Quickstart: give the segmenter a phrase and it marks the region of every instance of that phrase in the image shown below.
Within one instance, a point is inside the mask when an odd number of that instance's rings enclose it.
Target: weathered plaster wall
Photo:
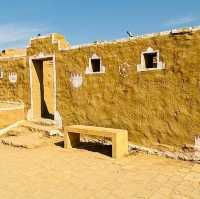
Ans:
[[[4,111],[0,110],[0,130],[2,127],[2,129],[7,127],[8,126],[13,124],[18,121],[24,120],[25,118],[24,111],[23,107],[22,109],[10,110],[6,110]]]
[[[181,145],[185,143],[192,143],[194,140],[194,136],[200,132],[200,63],[200,31],[191,34],[172,36],[168,35],[142,39],[133,40],[111,44],[97,45],[70,50],[56,52],[57,83],[57,107],[63,119],[64,125],[77,124],[91,125],[118,128],[127,129],[129,132],[129,140],[137,144],[150,145],[157,143],[176,145]],[[159,71],[153,71],[137,73],[136,67],[140,62],[141,52],[146,50],[149,46],[156,50],[160,50],[161,59],[166,65],[166,69]],[[106,68],[106,73],[97,75],[85,75],[85,70],[88,65],[89,58],[95,53],[102,58],[103,64]],[[83,74],[83,86],[77,89],[73,88],[69,80],[71,73],[79,74]],[[123,78],[119,73],[119,66],[124,63],[128,63],[130,67],[128,77]]]
[[[55,80],[54,75],[56,72],[54,73],[54,64],[55,59],[54,58],[60,49],[64,49],[69,48],[69,44],[65,41],[64,36],[57,33],[53,33],[53,34],[47,36],[43,36],[34,38],[31,39],[29,46],[27,49],[27,59],[30,61],[28,65],[31,64],[32,60],[32,59],[36,59],[42,61],[44,65],[44,68],[45,78],[47,77],[48,79]],[[47,83],[44,82],[46,90],[51,91],[53,90],[54,93],[46,93],[45,96],[46,100],[45,100],[47,104],[51,104],[50,113],[54,112],[55,102],[56,101],[54,97],[56,95],[54,86],[54,82],[50,83],[46,82]],[[51,71],[53,72],[48,71],[46,67],[45,66],[45,58],[47,55],[49,59],[52,58],[51,62]],[[34,115],[30,117],[35,117],[34,112],[36,112],[36,109],[34,109],[34,104],[32,108],[31,106],[29,107],[33,109],[33,114]],[[35,102],[33,98],[33,105],[34,103],[39,104],[37,103],[41,100],[37,99]],[[34,90],[33,88],[33,92],[34,94]],[[32,114],[30,111],[31,115],[32,115]],[[34,77],[33,80],[34,82]]]
[[[28,68],[26,65],[26,60],[25,56],[20,58],[0,58],[0,67],[2,67],[3,71],[3,79],[0,79],[0,101],[23,102],[25,105],[25,110],[27,109],[29,102],[29,73]],[[12,84],[9,80],[9,74],[13,72],[17,74],[17,82]]]
[[[57,33],[54,33],[50,35],[45,37],[41,37],[35,38],[31,40],[30,45],[27,49],[27,56],[37,56],[41,53],[45,55],[51,55],[58,51],[59,48],[65,49],[69,47],[69,44],[64,40],[64,36]]]

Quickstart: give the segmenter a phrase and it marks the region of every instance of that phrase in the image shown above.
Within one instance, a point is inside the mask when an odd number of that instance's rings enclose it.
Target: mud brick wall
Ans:
[[[0,66],[3,70],[3,77],[0,81],[0,101],[20,102],[23,102],[25,105],[25,109],[27,109],[29,102],[29,92],[30,88],[29,83],[29,73],[25,57],[21,57],[23,58],[14,58],[4,59],[0,58]],[[17,82],[12,84],[9,80],[9,73],[13,72],[17,74]]]
[[[129,132],[129,140],[134,143],[148,146],[157,143],[179,146],[186,143],[194,143],[194,136],[200,132],[200,124],[199,120],[200,116],[200,31],[190,34],[157,36],[149,38],[140,38],[124,42],[118,42],[110,44],[99,44],[56,52],[57,88],[57,108],[63,119],[64,125],[79,124],[127,129]],[[160,51],[160,58],[166,65],[166,69],[153,71],[141,72],[137,73],[137,66],[141,61],[141,52],[146,50],[149,47]],[[101,57],[103,64],[106,68],[106,74],[86,75],[85,70],[89,63],[89,59],[94,53]],[[82,74],[83,78],[83,83],[81,87],[77,89],[73,87],[70,81],[70,75],[73,74]],[[121,76],[119,72],[119,66],[127,62],[130,67],[127,77]]]

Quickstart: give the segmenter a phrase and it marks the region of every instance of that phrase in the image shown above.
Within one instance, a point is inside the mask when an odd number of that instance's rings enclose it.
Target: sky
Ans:
[[[142,34],[162,31],[176,28],[200,25],[200,0],[115,0],[11,0],[0,0],[0,49],[26,47],[30,38],[39,34],[44,35],[53,32],[57,32],[63,34],[68,41],[73,45],[93,42],[99,40],[112,40],[127,37],[126,31],[129,31],[135,34]]]

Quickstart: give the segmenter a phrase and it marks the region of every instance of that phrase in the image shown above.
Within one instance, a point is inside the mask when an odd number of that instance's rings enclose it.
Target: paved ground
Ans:
[[[114,160],[101,154],[88,151],[75,149],[71,150],[66,150],[58,146],[50,146],[34,149],[23,149],[7,146],[0,144],[0,198],[5,199],[123,199],[146,198],[168,199],[173,198],[193,198],[200,199],[200,165],[196,165],[191,163],[172,160],[154,156],[150,156],[139,154],[130,156],[119,161]]]

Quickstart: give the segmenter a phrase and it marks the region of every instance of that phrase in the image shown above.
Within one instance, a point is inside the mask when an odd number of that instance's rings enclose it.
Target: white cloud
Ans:
[[[44,33],[48,31],[43,27],[41,26],[30,25],[13,23],[8,23],[10,24],[0,24],[0,47],[1,49],[5,48],[16,47],[25,47],[30,37],[37,35],[39,33],[43,34]]]
[[[194,16],[190,15],[187,16],[181,17],[173,19],[171,19],[165,22],[164,25],[167,26],[175,26],[187,24],[191,23],[199,19]]]

